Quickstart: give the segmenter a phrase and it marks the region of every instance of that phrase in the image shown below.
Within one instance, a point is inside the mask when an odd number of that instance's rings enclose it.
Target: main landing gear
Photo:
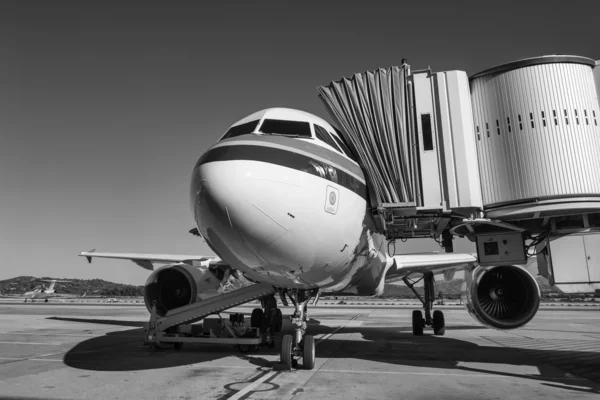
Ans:
[[[287,294],[295,307],[295,311],[291,317],[291,321],[295,331],[294,335],[284,335],[282,341],[281,354],[280,352],[281,363],[290,369],[298,366],[298,360],[302,358],[303,368],[309,370],[313,369],[315,364],[315,343],[313,335],[306,335],[307,323],[308,319],[307,312],[307,305],[312,296],[318,294],[318,290],[287,290]],[[284,297],[284,293],[282,293],[282,300]]]
[[[424,281],[424,298],[422,298],[414,288],[414,285],[420,281],[412,282],[407,279],[409,278],[403,278],[404,283],[411,289],[418,299],[422,302],[425,314],[425,318],[424,319],[421,310],[414,310],[412,314],[412,324],[413,334],[417,336],[423,335],[424,326],[431,326],[433,329],[434,335],[444,335],[445,331],[445,322],[443,312],[440,310],[433,311],[433,317],[431,313],[435,299],[434,282],[433,273],[429,272],[424,274],[422,278]]]
[[[282,312],[277,306],[277,302],[274,296],[272,295],[260,299],[261,301],[261,308],[255,308],[252,313],[251,318],[251,327],[259,328],[261,333],[265,333],[270,328],[272,334],[276,333],[281,331],[283,320]],[[269,342],[269,347],[274,348],[274,341]]]

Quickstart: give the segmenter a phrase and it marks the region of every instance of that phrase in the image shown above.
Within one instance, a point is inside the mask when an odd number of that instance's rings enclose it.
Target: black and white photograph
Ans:
[[[599,399],[600,391],[600,5],[595,1],[302,1],[6,0],[0,2],[0,400],[156,399],[191,400],[323,399],[360,400]]]

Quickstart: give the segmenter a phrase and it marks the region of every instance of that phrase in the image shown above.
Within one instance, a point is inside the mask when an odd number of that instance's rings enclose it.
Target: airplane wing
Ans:
[[[102,258],[123,259],[132,261],[137,265],[152,272],[157,264],[164,264],[182,262],[194,265],[205,263],[210,267],[226,264],[219,258],[215,256],[183,255],[144,254],[128,253],[116,253],[96,252],[95,249],[80,253],[79,256],[85,256],[90,264],[93,257]]]
[[[468,267],[477,265],[477,254],[453,253],[426,253],[424,254],[412,254],[398,255],[393,257],[393,263],[387,272],[385,279],[386,284],[402,280],[403,278],[413,274],[422,274],[428,272],[433,272],[434,274],[443,273],[450,278],[454,271],[461,270]]]

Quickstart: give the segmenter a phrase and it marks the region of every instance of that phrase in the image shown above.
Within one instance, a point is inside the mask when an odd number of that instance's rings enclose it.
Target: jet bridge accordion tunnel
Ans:
[[[429,69],[412,71],[404,59],[400,66],[359,73],[318,88],[319,95],[365,172],[371,209],[379,232],[389,240],[430,237],[441,241],[448,251],[452,251],[452,234],[476,241],[480,265],[526,264],[527,257],[537,253],[541,273],[558,285],[557,276],[566,284],[586,283],[588,288],[600,288],[600,250],[585,260],[575,274],[554,273],[555,269],[570,268],[565,261],[553,266],[550,253],[554,253],[556,261],[562,257],[559,242],[567,237],[586,235],[574,241],[585,247],[585,243],[600,242],[600,109],[598,99],[600,83],[594,79],[594,67],[598,78],[598,62],[585,57],[552,55],[525,59],[498,66],[468,77],[465,71],[433,72]],[[572,283],[571,275],[579,276]]]

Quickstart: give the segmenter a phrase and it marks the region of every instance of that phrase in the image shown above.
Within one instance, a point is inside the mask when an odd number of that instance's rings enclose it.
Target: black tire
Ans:
[[[263,310],[259,308],[255,308],[252,312],[251,317],[251,327],[255,328],[259,328],[262,330],[263,323],[264,319],[264,314]]]
[[[238,350],[242,353],[247,353],[251,350],[251,346],[250,345],[242,344],[241,345],[237,345]]]
[[[412,323],[413,335],[418,336],[424,335],[423,334],[424,322],[421,310],[414,310],[412,314]]]
[[[46,304],[48,301],[47,297],[45,300]]]
[[[287,368],[291,369],[292,365],[292,359],[293,361],[292,355],[293,339],[292,335],[284,335],[282,341],[280,356],[280,360],[281,364],[284,364]]]
[[[441,310],[435,310],[433,314],[433,319],[432,324],[433,330],[435,335],[443,336],[445,332],[445,321],[443,313]]]
[[[283,318],[282,313],[280,309],[276,309],[275,312],[273,326],[273,332],[277,333],[281,331],[283,323]]]
[[[309,370],[313,370],[315,363],[315,343],[313,335],[305,335],[303,342],[303,365],[304,369]]]
[[[178,342],[174,343],[174,349],[177,350],[181,350],[183,346],[183,343],[181,342]]]

